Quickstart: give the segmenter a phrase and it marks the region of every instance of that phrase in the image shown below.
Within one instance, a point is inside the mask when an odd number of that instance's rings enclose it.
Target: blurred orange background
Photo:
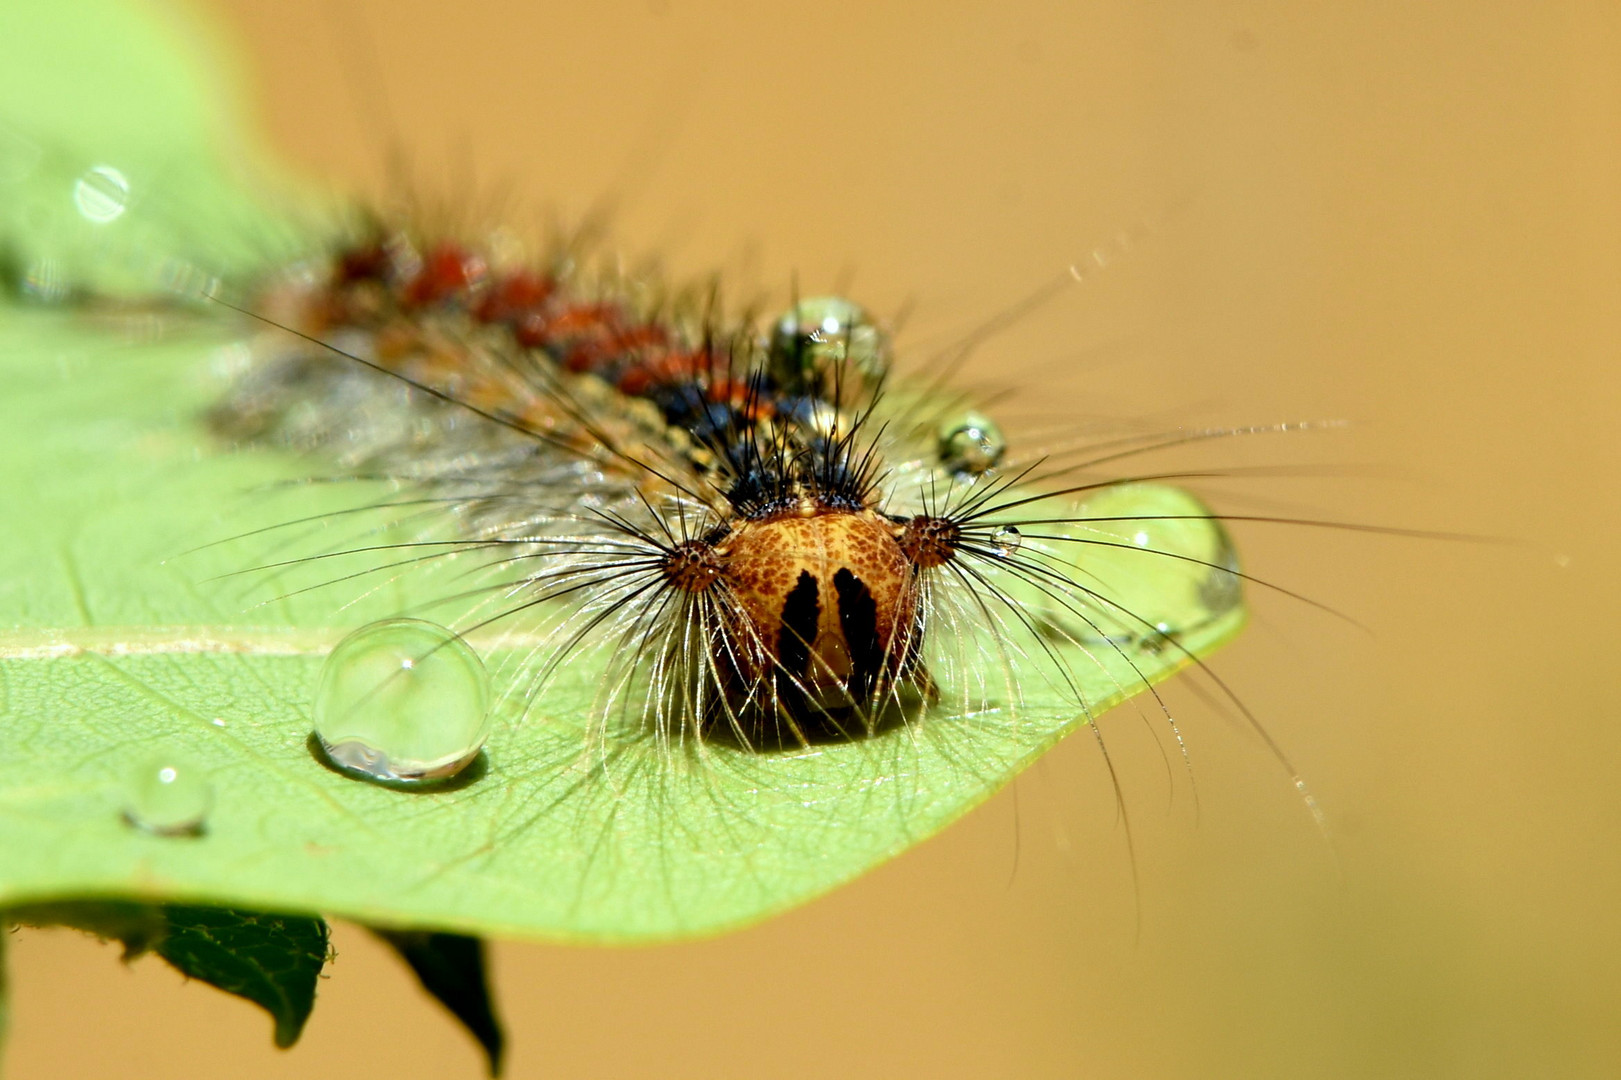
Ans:
[[[900,342],[914,360],[995,316],[1124,231],[1147,238],[980,350],[967,382],[1015,394],[1001,409],[1012,435],[1097,415],[1185,423],[1346,419],[1346,432],[1202,446],[1167,466],[1304,465],[1301,474],[1210,483],[1205,492],[1226,509],[1489,534],[1505,543],[1439,542],[1257,525],[1235,529],[1249,570],[1351,614],[1372,633],[1253,589],[1256,622],[1216,664],[1316,788],[1335,834],[1329,848],[1264,746],[1187,690],[1170,692],[1191,746],[1199,801],[1127,710],[1110,718],[1136,841],[1140,899],[1095,746],[1081,736],[948,833],[828,898],[757,928],[711,942],[623,951],[499,944],[494,963],[516,1077],[1314,1077],[1592,1077],[1621,1075],[1621,710],[1614,691],[1621,374],[1621,9],[1612,4],[1191,3],[805,4],[627,0],[590,4],[345,0],[221,0],[177,11],[241,54],[257,117],[287,160],[339,190],[382,192],[391,128],[429,192],[508,192],[515,224],[578,216],[608,192],[620,197],[614,242],[690,274],[724,266],[735,281],[847,292],[881,313],[915,305]],[[11,1077],[478,1076],[475,1048],[366,934],[338,925],[335,962],[302,1043],[278,1053],[264,1015],[147,959],[121,969],[114,949],[62,931],[13,938]]]

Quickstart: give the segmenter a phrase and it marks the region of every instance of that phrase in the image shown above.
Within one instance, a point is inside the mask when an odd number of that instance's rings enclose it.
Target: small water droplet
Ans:
[[[118,219],[126,211],[130,188],[128,180],[120,170],[110,165],[96,165],[87,170],[75,183],[73,191],[74,202],[83,218],[95,224],[108,224]]]
[[[161,755],[144,761],[128,774],[125,783],[124,816],[130,823],[154,834],[168,836],[193,835],[200,833],[214,800],[213,787],[204,770],[188,760],[172,755]]]
[[[315,733],[331,763],[350,773],[377,780],[410,783],[449,778],[475,760],[489,732],[488,675],[477,654],[454,632],[431,622],[401,618],[372,623],[352,633],[336,646],[323,665],[314,703]]]
[[[998,555],[1005,557],[1011,556],[1018,551],[1022,543],[1022,535],[1016,527],[1009,525],[995,527],[991,534],[991,542]]]
[[[937,430],[938,452],[943,468],[961,478],[970,480],[990,472],[1000,461],[1006,451],[1006,440],[997,425],[987,417],[977,412],[970,412],[948,420]]]

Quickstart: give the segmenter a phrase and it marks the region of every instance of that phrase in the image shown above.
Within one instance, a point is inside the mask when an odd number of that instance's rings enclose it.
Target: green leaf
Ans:
[[[312,1009],[317,978],[328,956],[328,930],[324,921],[313,917],[277,915],[236,910],[98,900],[72,900],[16,908],[4,913],[4,922],[36,927],[65,926],[124,944],[124,961],[152,950],[182,973],[264,1007],[273,1016],[275,1045],[285,1048],[295,1043]]]
[[[90,897],[341,915],[362,923],[536,939],[599,942],[655,941],[717,933],[801,904],[920,842],[986,799],[1069,731],[1186,664],[1180,650],[1076,649],[1014,630],[1006,653],[979,661],[1005,698],[962,716],[937,708],[920,723],[862,742],[758,756],[717,746],[668,752],[630,735],[593,754],[588,726],[603,667],[601,654],[579,653],[534,701],[522,701],[523,681],[509,681],[479,776],[431,791],[395,791],[335,774],[309,754],[311,692],[325,652],[350,629],[425,601],[435,588],[409,577],[347,603],[320,589],[267,604],[236,574],[257,562],[268,545],[227,544],[181,554],[201,543],[297,519],[323,520],[342,536],[340,513],[364,498],[348,485],[298,483],[328,466],[268,451],[224,452],[198,420],[222,390],[213,372],[236,361],[222,346],[237,329],[171,330],[162,344],[135,345],[67,315],[0,305],[0,907]],[[45,87],[78,103],[54,108],[42,146],[88,161],[124,162],[130,176],[194,175],[145,171],[151,161],[195,161],[217,132],[216,114],[196,102],[207,81],[123,75],[193,70],[194,62],[128,7],[87,1],[69,29],[42,4],[7,8],[20,33],[0,43],[0,62],[21,58]],[[16,183],[63,227],[35,230],[26,214],[0,220],[28,267],[56,258],[95,285],[111,251],[148,252],[190,238],[185,221],[233,221],[245,203],[220,168],[198,169],[205,182],[175,181],[190,217],[175,217],[160,197],[104,228],[140,225],[128,243],[58,214],[72,193],[49,168]],[[169,756],[196,764],[213,786],[212,808],[198,830],[157,836],[128,823],[125,777],[139,763]],[[1187,590],[1187,567],[1161,560],[1134,568],[1132,594],[1158,598]],[[1201,656],[1236,633],[1245,616],[1236,606],[1178,641]],[[28,110],[32,84],[0,73],[0,118]],[[522,649],[477,640],[497,671],[523,672]],[[151,113],[153,137],[134,142],[120,119]],[[101,61],[123,81],[97,88],[94,66]]]
[[[422,793],[386,789],[333,774],[309,754],[310,700],[324,651],[353,626],[393,613],[408,596],[382,592],[344,609],[319,590],[266,607],[247,606],[240,581],[208,581],[253,562],[233,544],[175,557],[183,549],[259,525],[347,508],[357,496],[340,485],[299,486],[266,495],[267,485],[307,476],[310,462],[268,453],[219,453],[194,419],[213,397],[196,341],[132,350],[43,313],[0,313],[0,377],[11,390],[0,431],[0,501],[9,508],[0,526],[0,705],[0,906],[92,894],[273,910],[323,911],[362,922],[558,940],[645,941],[706,934],[759,919],[823,892],[924,839],[983,800],[1085,717],[1062,688],[1027,687],[1024,708],[938,718],[864,742],[768,756],[719,749],[670,757],[645,741],[619,746],[606,766],[583,753],[598,670],[585,653],[526,708],[509,697],[488,743],[485,775],[465,785]],[[196,762],[213,780],[215,803],[199,836],[151,836],[124,821],[124,775],[139,761],[174,754]],[[1097,713],[1142,685],[1123,655],[1099,649],[1094,661],[1078,666],[1086,699]],[[1242,624],[1240,608],[1183,642],[1204,653]],[[1143,677],[1166,678],[1182,661],[1172,651],[1135,660]]]
[[[318,976],[328,957],[328,929],[323,919],[300,916],[285,916],[218,908],[166,906],[167,932],[155,950],[180,972],[261,1005],[274,1018],[274,1044],[285,1049],[295,1043],[313,1007]]]
[[[92,934],[105,941],[118,941],[124,946],[123,959],[129,961],[151,950],[167,932],[167,923],[162,906],[113,900],[66,900],[13,908],[3,913],[6,924],[43,928],[57,926],[66,927]]]
[[[488,983],[485,947],[481,939],[455,934],[419,931],[397,931],[374,928],[374,933],[393,948],[411,968],[424,989],[443,1004],[470,1032],[485,1050],[490,1076],[501,1075],[504,1041],[501,1024],[495,1015]]]

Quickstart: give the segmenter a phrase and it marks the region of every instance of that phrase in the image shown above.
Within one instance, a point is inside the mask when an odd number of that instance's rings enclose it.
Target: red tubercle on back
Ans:
[[[624,396],[653,401],[677,424],[688,416],[708,418],[693,402],[727,406],[746,421],[769,420],[776,412],[773,399],[734,373],[731,339],[706,337],[698,342],[667,317],[641,312],[631,299],[574,286],[565,272],[511,265],[466,242],[423,243],[405,233],[378,230],[333,253],[326,283],[302,294],[293,322],[304,332],[324,338],[332,331],[350,327],[373,335],[373,354],[382,365],[477,398],[479,407],[498,412],[521,412],[530,407],[507,376],[488,385],[473,357],[460,355],[458,323],[469,332],[483,327],[508,336],[514,347],[542,352],[565,373],[598,377]]]
[[[617,326],[609,323],[600,330],[569,342],[563,352],[563,363],[568,370],[581,373],[594,373],[618,382],[624,372],[634,370],[667,353],[672,344],[668,330],[655,324],[640,324],[628,326]]]
[[[718,365],[713,355],[703,350],[668,350],[644,354],[638,363],[622,372],[616,382],[616,389],[629,396],[645,396],[661,387],[681,384],[708,378]]]
[[[473,316],[483,323],[504,323],[520,327],[528,320],[540,314],[557,289],[557,283],[552,277],[527,270],[519,270],[509,274],[495,278],[473,308]]]
[[[455,244],[443,243],[432,249],[424,259],[420,269],[404,288],[402,299],[406,306],[433,304],[452,299],[467,301],[488,278],[488,264],[484,258]]]

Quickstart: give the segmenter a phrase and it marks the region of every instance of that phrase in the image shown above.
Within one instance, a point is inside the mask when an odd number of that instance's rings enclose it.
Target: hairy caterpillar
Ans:
[[[843,299],[796,299],[775,319],[727,315],[710,292],[672,292],[655,280],[593,269],[567,244],[537,258],[498,233],[434,226],[397,211],[353,231],[326,253],[252,282],[226,302],[278,328],[210,419],[216,434],[237,445],[276,445],[333,454],[350,477],[393,485],[406,494],[351,510],[365,541],[276,561],[275,570],[295,573],[347,559],[343,581],[396,580],[451,564],[461,585],[444,596],[444,619],[465,633],[493,629],[503,649],[522,641],[512,691],[531,697],[558,671],[594,649],[606,672],[591,712],[591,746],[603,752],[619,737],[767,750],[858,739],[913,722],[1002,713],[1017,720],[1031,694],[1081,720],[1195,658],[1185,638],[1241,616],[1237,559],[1216,514],[1159,482],[1179,480],[1186,470],[1119,470],[1151,452],[1262,429],[1151,429],[1103,438],[1072,432],[1035,449],[1010,446],[976,401],[927,367],[896,377],[885,327]],[[1168,708],[1158,704],[1176,744],[1182,740]],[[319,569],[294,591],[323,584]]]
[[[671,935],[752,918],[848,878],[938,828],[989,794],[1059,737],[1215,647],[1243,623],[1238,567],[1218,516],[1165,482],[1213,471],[1131,465],[1154,452],[1263,429],[1080,426],[1067,422],[1025,444],[1002,438],[988,401],[949,385],[954,360],[890,347],[884,325],[845,300],[788,298],[768,317],[728,314],[708,289],[678,291],[567,244],[537,254],[504,233],[393,209],[347,231],[320,231],[328,246],[277,271],[210,274],[207,259],[163,258],[156,269],[181,292],[222,280],[209,294],[270,324],[253,350],[231,346],[216,354],[232,385],[212,398],[210,450],[230,473],[305,477],[259,537],[276,549],[252,579],[271,581],[271,608],[205,615],[221,627],[190,628],[212,604],[179,606],[153,649],[325,650],[328,633],[407,613],[443,620],[501,657],[512,709],[490,747],[503,779],[472,790],[513,793],[511,805],[441,806],[450,865],[497,865],[516,883],[548,852],[577,860],[522,905],[479,894],[504,925],[583,936]],[[165,206],[137,158],[76,167],[70,153],[59,175],[82,199],[70,233],[101,241],[164,220]],[[716,823],[664,869],[689,883],[652,896],[618,890],[619,875],[575,849],[581,830],[637,825],[616,851],[632,864],[666,849],[674,798]],[[794,870],[789,888],[740,892],[702,871],[717,851],[745,869],[760,850],[785,858]],[[65,257],[47,241],[41,255],[19,248],[17,289],[38,301],[99,295],[44,273]],[[830,863],[792,838],[823,828],[823,806],[836,817],[882,827],[855,833],[849,858]],[[1150,695],[1135,708],[1174,755],[1182,742],[1170,709]],[[296,782],[312,801],[308,828],[326,829],[324,800],[369,798],[325,790],[302,761]],[[301,884],[296,904],[374,903],[372,882],[354,880],[348,900]],[[167,506],[148,500],[137,527],[169,535]],[[439,918],[442,907],[416,899],[400,918]],[[876,819],[865,802],[870,789],[894,794]],[[370,807],[368,816],[408,813],[397,801]],[[42,199],[62,189],[36,168]],[[297,726],[297,707],[264,719]],[[214,509],[206,483],[188,498]],[[341,494],[380,484],[369,500]],[[221,440],[248,452],[216,456]]]
[[[887,335],[856,306],[834,297],[798,301],[760,337],[749,321],[723,322],[710,298],[661,295],[646,284],[584,279],[568,251],[539,266],[496,267],[476,248],[375,225],[363,239],[273,285],[252,310],[301,338],[268,345],[275,355],[216,409],[211,422],[224,436],[338,450],[348,466],[408,486],[410,493],[375,510],[447,510],[464,536],[370,544],[338,554],[377,556],[380,572],[476,557],[491,580],[460,625],[474,630],[561,605],[534,647],[536,684],[598,639],[614,644],[599,717],[652,731],[663,746],[694,735],[761,749],[864,736],[941,701],[940,668],[951,710],[964,714],[1018,702],[1022,680],[1051,680],[1089,711],[1074,670],[1096,651],[1177,650],[1179,637],[1225,615],[1239,604],[1237,561],[1216,516],[1189,500],[1166,511],[1157,473],[1123,479],[1100,470],[1153,450],[1236,432],[1154,432],[1046,455],[1011,453],[994,421],[943,388],[893,383]],[[1171,580],[1191,595],[1130,602],[1119,592],[1132,558],[1185,568]],[[1150,528],[1182,530],[1170,551],[1150,542]],[[1077,513],[1074,500],[1102,494],[1104,509]],[[1128,550],[1127,564],[1086,557]]]
[[[792,297],[770,318],[727,314],[712,289],[678,290],[565,243],[540,254],[501,231],[418,209],[392,209],[330,238],[324,251],[273,271],[213,273],[208,259],[159,258],[160,281],[185,294],[212,280],[211,297],[268,324],[253,355],[225,349],[232,385],[210,411],[215,438],[246,448],[293,448],[338,466],[329,483],[383,485],[387,495],[258,530],[274,544],[272,601],[314,593],[323,627],[351,619],[345,586],[393,614],[432,615],[501,652],[518,714],[583,725],[588,762],[652,747],[667,765],[673,749],[801,749],[895,733],[872,758],[840,757],[853,776],[886,782],[905,770],[903,746],[925,728],[957,762],[994,762],[980,739],[1008,737],[992,770],[908,777],[919,786],[968,784],[969,796],[900,834],[938,828],[1060,735],[1193,661],[1243,624],[1237,561],[1219,516],[1165,482],[1239,472],[1146,465],[1149,453],[1295,425],[1231,428],[1061,426],[1044,438],[1007,443],[983,400],[949,385],[956,357],[893,357],[885,326],[845,299]],[[129,199],[152,185],[99,164],[81,172],[67,159],[77,206],[93,237],[115,236]],[[16,288],[40,301],[73,298],[79,287],[57,288],[53,256],[22,258]],[[595,684],[589,704],[531,710],[560,676]],[[1158,696],[1137,709],[1181,753],[1183,736]],[[139,222],[178,221],[177,208],[146,195]]]

